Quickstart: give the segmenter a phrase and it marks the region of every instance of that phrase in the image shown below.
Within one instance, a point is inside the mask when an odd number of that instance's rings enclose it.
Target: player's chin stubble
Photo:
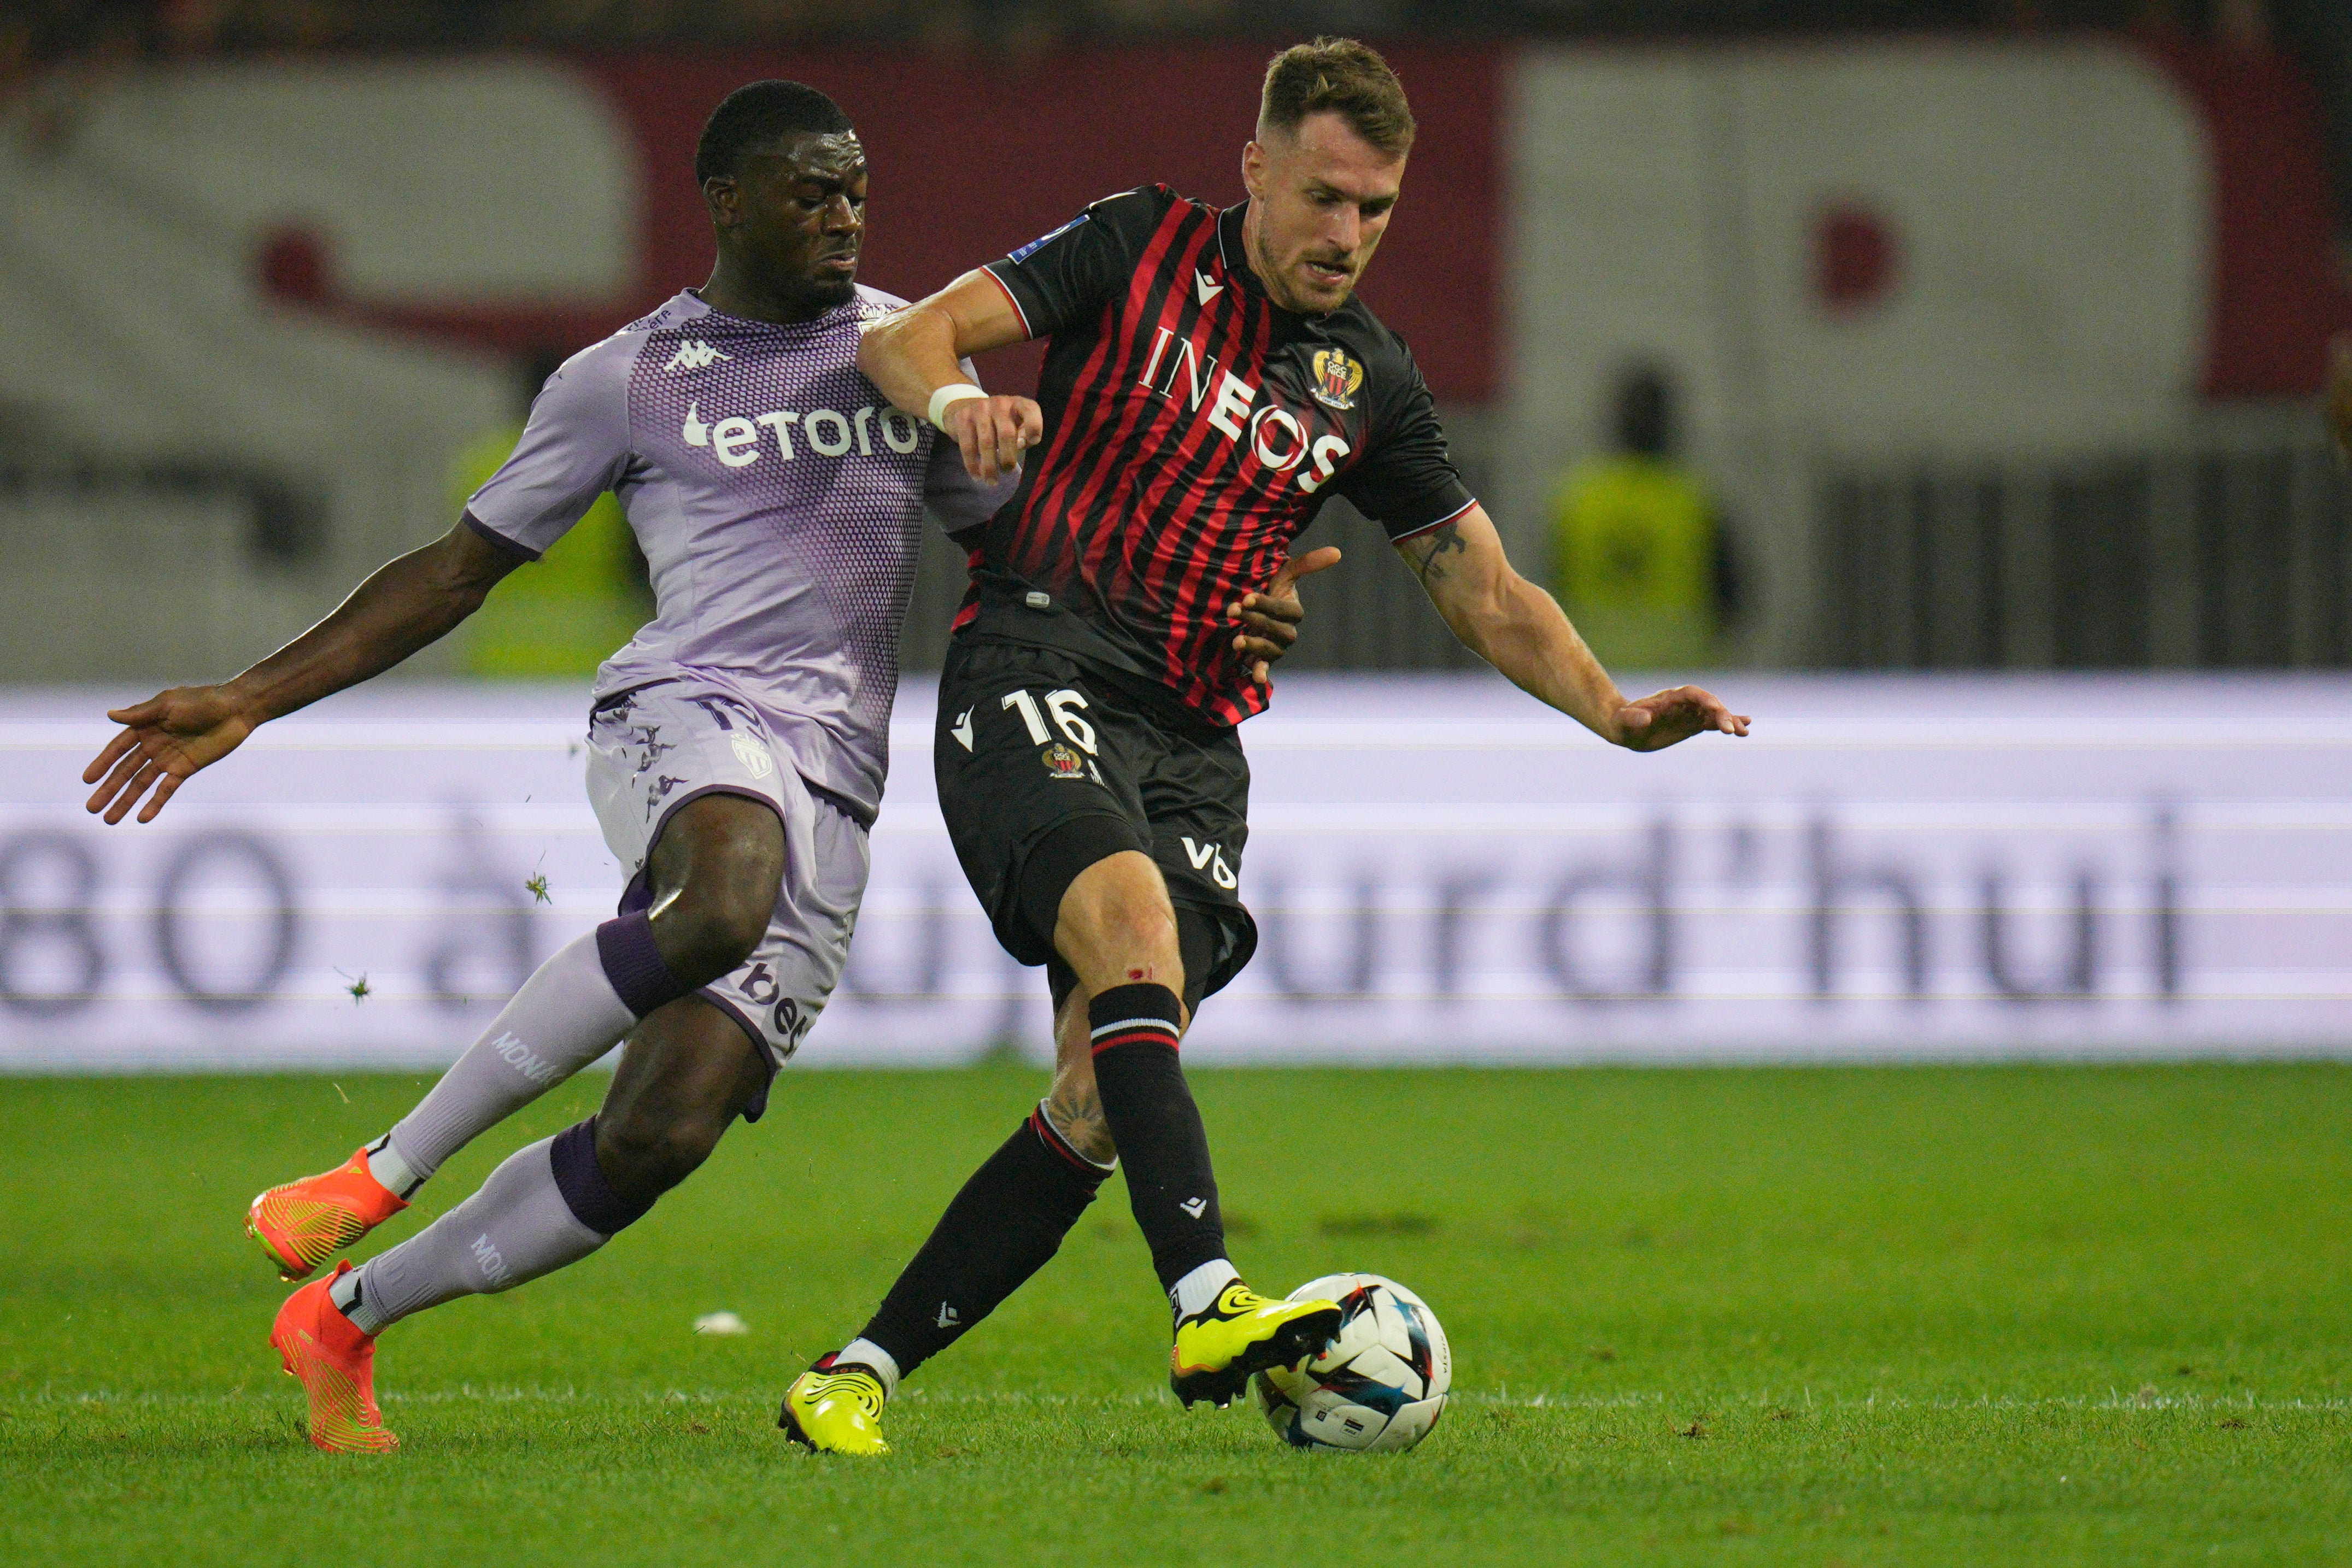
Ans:
[[[856,280],[854,276],[845,279],[803,277],[796,280],[791,289],[794,305],[803,308],[831,308],[846,303],[855,298]]]

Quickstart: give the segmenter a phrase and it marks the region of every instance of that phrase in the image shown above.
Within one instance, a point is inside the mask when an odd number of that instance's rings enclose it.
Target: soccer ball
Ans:
[[[1433,1429],[1449,1398],[1451,1366],[1448,1342],[1433,1313],[1417,1295],[1392,1281],[1370,1274],[1342,1273],[1312,1281],[1290,1293],[1290,1300],[1328,1299],[1337,1301],[1344,1312],[1341,1326],[1324,1354],[1296,1365],[1267,1369],[1254,1379],[1258,1403],[1276,1432],[1294,1447],[1392,1452],[1409,1449]]]

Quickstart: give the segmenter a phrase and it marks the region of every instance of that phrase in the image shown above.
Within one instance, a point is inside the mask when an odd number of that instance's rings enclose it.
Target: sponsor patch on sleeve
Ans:
[[[1007,259],[1014,265],[1022,264],[1030,256],[1055,239],[1089,222],[1090,214],[1082,214],[1067,223],[1011,252]]]

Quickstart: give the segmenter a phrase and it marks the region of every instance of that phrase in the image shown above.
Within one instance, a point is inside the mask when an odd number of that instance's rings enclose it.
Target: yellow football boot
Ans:
[[[1334,1301],[1275,1300],[1257,1295],[1237,1279],[1224,1288],[1211,1306],[1179,1322],[1170,1358],[1171,1387],[1185,1406],[1204,1399],[1223,1407],[1242,1394],[1251,1375],[1272,1366],[1292,1364],[1319,1353],[1341,1326],[1344,1314]]]
[[[379,1184],[371,1174],[364,1147],[336,1169],[269,1188],[256,1197],[249,1206],[246,1228],[287,1281],[301,1281],[328,1258],[409,1207],[405,1201]]]
[[[792,1438],[817,1451],[859,1456],[882,1456],[890,1452],[879,1425],[886,1395],[878,1377],[862,1366],[853,1364],[836,1370],[828,1364],[811,1369],[795,1380],[785,1396],[778,1425]]]

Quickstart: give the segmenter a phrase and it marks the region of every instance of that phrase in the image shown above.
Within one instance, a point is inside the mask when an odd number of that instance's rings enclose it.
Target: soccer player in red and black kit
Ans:
[[[1251,641],[1231,621],[1284,570],[1292,542],[1335,495],[1380,524],[1458,636],[1521,687],[1618,745],[1650,751],[1707,730],[1744,735],[1748,720],[1687,685],[1629,704],[1553,601],[1510,569],[1490,520],[1462,484],[1411,352],[1352,293],[1397,204],[1414,125],[1400,83],[1378,54],[1353,41],[1319,39],[1276,57],[1243,169],[1250,200],[1223,212],[1154,185],[1100,201],[1066,225],[866,329],[858,364],[898,408],[928,416],[959,442],[973,476],[990,479],[1032,452],[1017,492],[973,540],[973,591],[960,613],[942,679],[934,758],[942,810],[963,867],[1008,951],[1049,971],[1060,1053],[1053,1092],[968,1183],[859,1337],[793,1385],[782,1425],[812,1447],[882,1453],[879,1410],[899,1378],[985,1316],[1053,1255],[1117,1159],[1124,1159],[1133,1209],[1175,1313],[1171,1383],[1183,1403],[1230,1403],[1253,1371],[1314,1353],[1340,1321],[1331,1301],[1275,1301],[1249,1291],[1228,1260],[1208,1145],[1177,1055],[1191,1012],[1247,963],[1256,931],[1239,896],[1249,775],[1236,727],[1268,701]],[[962,382],[958,358],[1037,336],[1050,339],[1038,400],[988,396]]]

